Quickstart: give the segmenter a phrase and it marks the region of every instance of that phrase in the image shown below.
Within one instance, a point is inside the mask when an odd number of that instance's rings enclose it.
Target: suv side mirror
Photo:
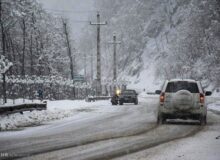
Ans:
[[[205,94],[207,96],[211,96],[212,92],[210,91],[206,91]]]
[[[157,90],[156,89],[155,94],[161,94],[161,90]]]

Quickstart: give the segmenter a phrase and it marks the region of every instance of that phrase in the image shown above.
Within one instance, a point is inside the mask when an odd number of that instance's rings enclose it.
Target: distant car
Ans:
[[[209,96],[213,93],[208,91],[204,92],[202,88],[201,84],[199,81],[184,79],[174,79],[165,82],[163,87],[161,91],[159,90],[158,90],[154,93],[159,94],[160,94],[160,102],[158,108],[157,124],[162,124],[167,121],[165,120],[168,119],[178,119],[176,118],[185,119],[190,119],[199,120],[201,125],[205,125],[207,122],[207,107],[205,101],[206,100],[205,96]]]
[[[122,92],[119,97],[119,104],[122,105],[125,103],[134,103],[136,106],[138,104],[138,100],[137,95],[138,95],[135,90],[126,90],[122,91]]]

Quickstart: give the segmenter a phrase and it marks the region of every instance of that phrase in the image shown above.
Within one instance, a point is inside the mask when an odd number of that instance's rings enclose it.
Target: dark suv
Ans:
[[[138,100],[137,95],[138,95],[135,90],[126,90],[122,91],[122,92],[119,97],[119,104],[122,105],[124,104],[122,103],[134,103],[136,106],[138,104]]]
[[[207,91],[208,92],[204,92],[202,88],[201,83],[198,81],[186,79],[174,79],[172,80],[166,81],[161,91],[156,91],[156,94],[160,94],[160,102],[158,108],[158,116],[157,120],[158,124],[163,124],[166,120],[167,119],[190,119],[199,120],[201,125],[202,125],[206,124],[207,108],[205,101],[207,96],[211,95],[211,92]]]

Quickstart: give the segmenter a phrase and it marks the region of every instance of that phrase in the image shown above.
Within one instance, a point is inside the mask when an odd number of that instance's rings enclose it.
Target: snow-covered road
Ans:
[[[78,113],[71,117],[61,120],[50,122],[44,125],[25,129],[25,130],[9,132],[0,132],[0,148],[1,158],[10,159],[15,158],[28,159],[74,159],[78,160],[83,159],[110,159],[114,158],[119,159],[165,159],[186,159],[191,158],[194,152],[198,156],[202,153],[212,154],[211,159],[217,159],[220,155],[220,140],[215,138],[220,134],[220,116],[210,111],[208,113],[208,125],[204,127],[199,126],[196,122],[182,122],[178,123],[174,122],[159,126],[156,125],[156,114],[158,97],[151,96],[151,97],[140,98],[140,105],[127,104],[122,106],[111,106],[109,102],[100,102],[94,106],[87,107],[89,109],[93,108],[95,110],[85,110],[81,108],[83,112]],[[206,156],[197,157],[200,160]],[[198,148],[194,149],[195,145]],[[208,147],[209,149],[204,152]]]

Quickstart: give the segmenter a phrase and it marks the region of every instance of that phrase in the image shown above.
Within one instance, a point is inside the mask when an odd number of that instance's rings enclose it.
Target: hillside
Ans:
[[[161,0],[135,0],[118,1],[108,0],[103,0],[96,3],[97,10],[99,10],[103,20],[108,20],[108,26],[102,28],[102,51],[103,57],[102,61],[104,69],[103,76],[110,79],[112,75],[112,46],[106,43],[112,39],[113,31],[117,34],[119,40],[123,42],[118,48],[118,66],[119,78],[128,79],[132,82],[130,86],[135,88],[151,90],[155,89],[164,79],[177,78],[191,78],[201,80],[205,87],[212,86],[219,86],[218,77],[220,70],[219,62],[220,58],[219,54],[220,48],[220,2],[216,0],[168,0],[161,2]],[[86,34],[86,39],[94,39],[95,35],[92,32],[91,35]],[[88,31],[94,32],[96,30],[88,29]],[[92,50],[95,50],[95,44],[93,46]],[[88,47],[90,51],[91,53],[91,48]]]

